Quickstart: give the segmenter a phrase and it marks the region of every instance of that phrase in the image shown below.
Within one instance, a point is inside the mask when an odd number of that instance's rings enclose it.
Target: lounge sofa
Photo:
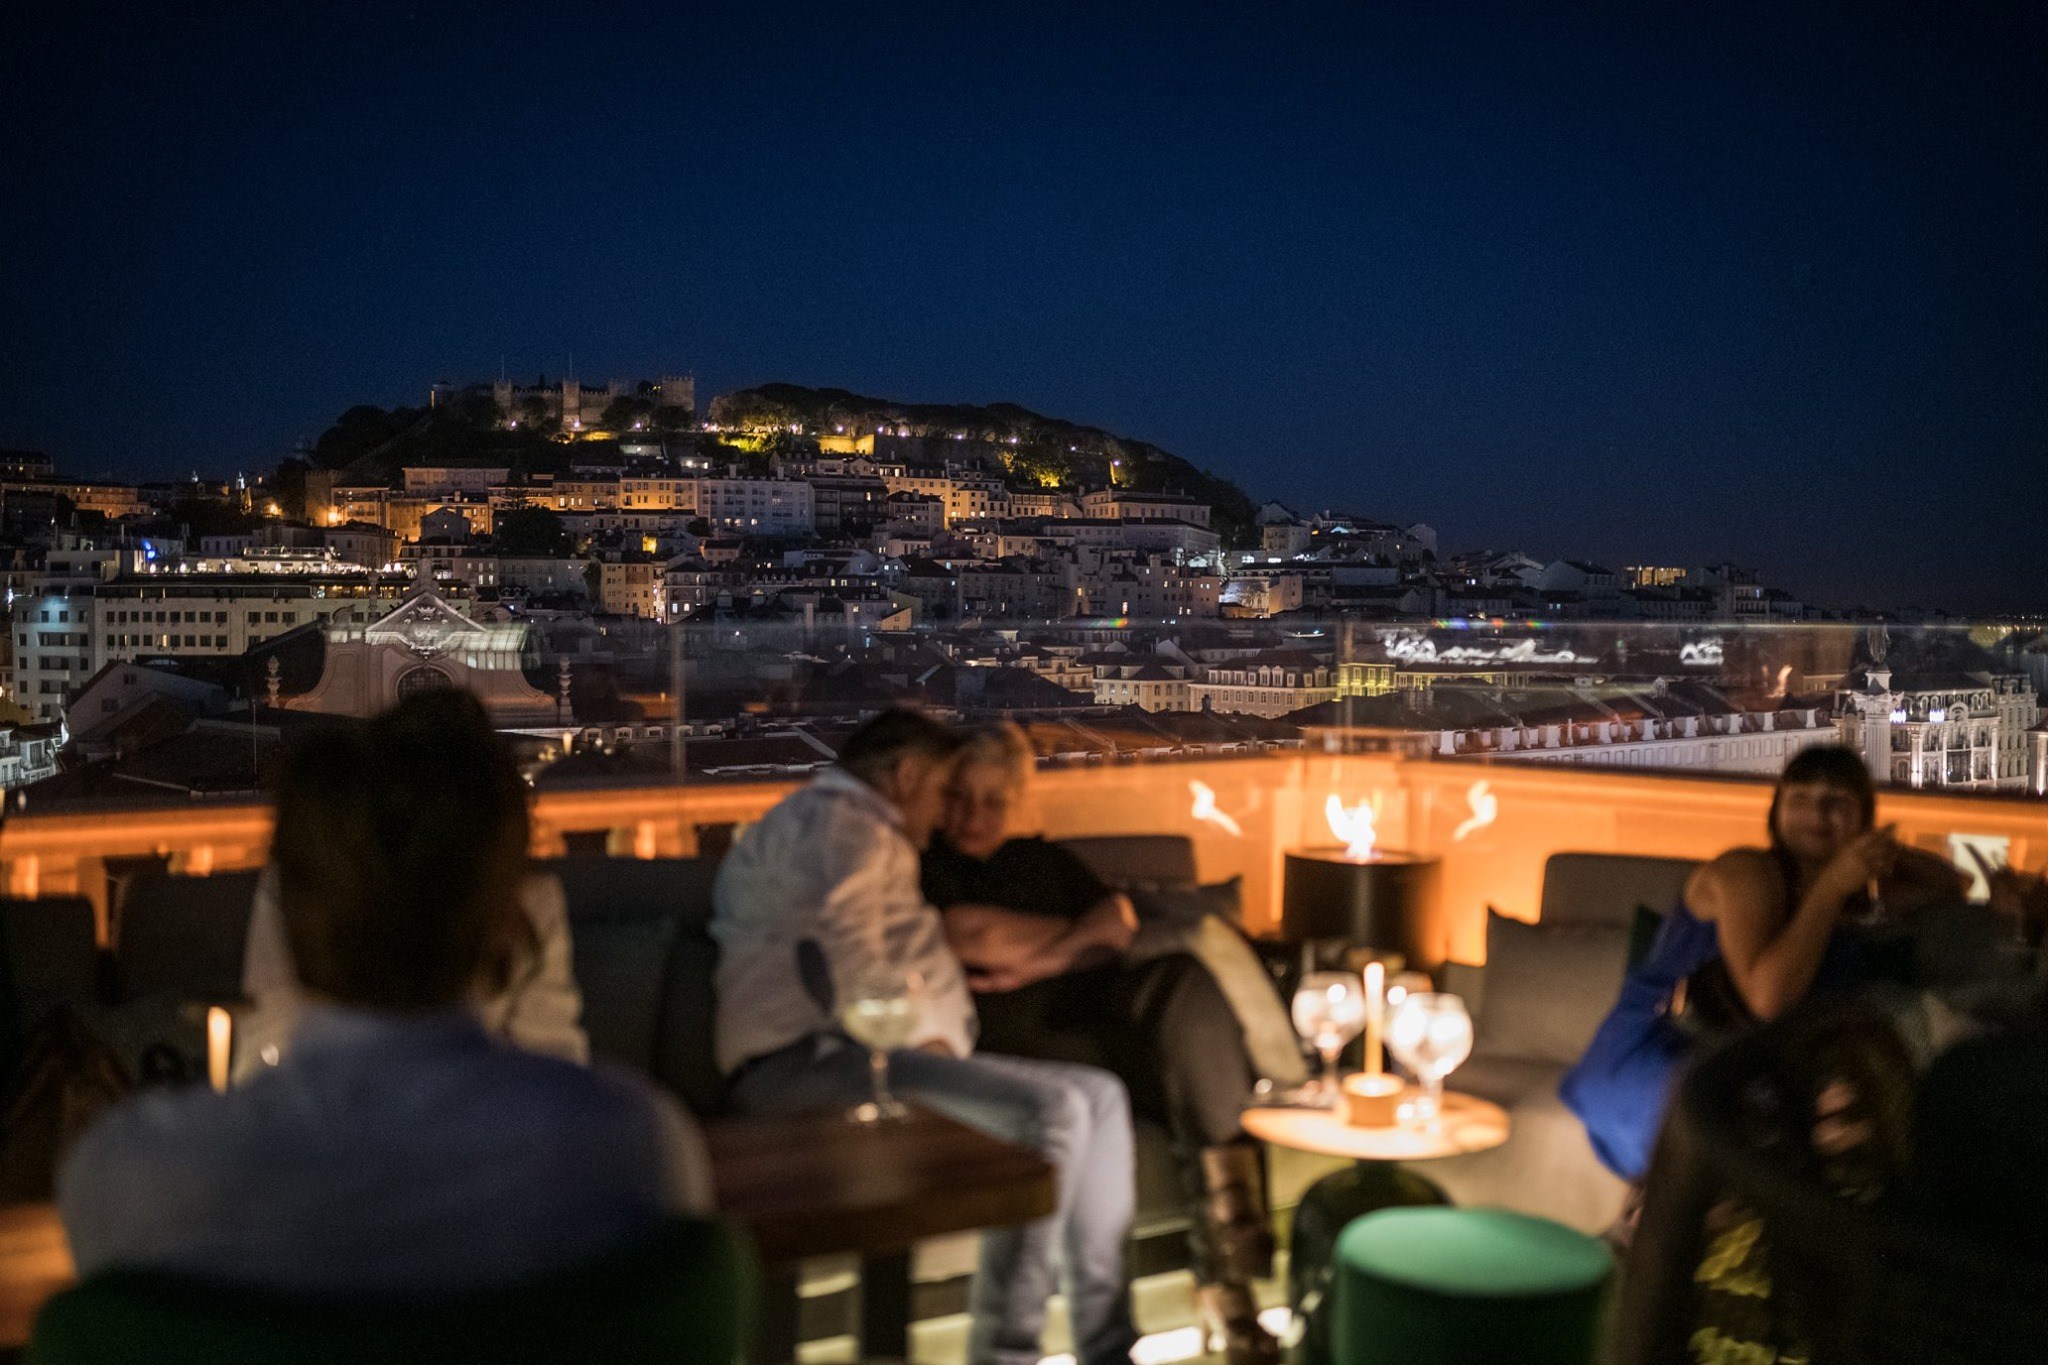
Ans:
[[[632,860],[597,856],[564,858],[545,866],[562,879],[572,927],[576,972],[584,997],[584,1023],[595,1054],[641,1069],[674,1090],[699,1114],[715,1114],[725,1107],[724,1089],[713,1059],[715,946],[709,936],[714,866],[705,859]],[[1196,886],[1193,846],[1180,836],[1104,836],[1063,841],[1109,884],[1128,889],[1187,889]],[[1149,1258],[1172,1257],[1171,1245],[1185,1229],[1167,1135],[1153,1124],[1139,1125],[1139,1240],[1168,1243],[1150,1249]]]
[[[1620,1210],[1627,1187],[1598,1163],[1580,1123],[1557,1096],[1558,1084],[1614,1001],[1634,944],[1641,946],[1639,909],[1660,916],[1674,904],[1696,863],[1679,859],[1563,853],[1546,862],[1539,920],[1534,926],[1496,916],[1490,922],[1485,966],[1449,965],[1441,985],[1465,998],[1476,1022],[1474,1055],[1453,1076],[1450,1085],[1506,1107],[1512,1122],[1510,1141],[1488,1153],[1430,1162],[1425,1171],[1459,1204],[1497,1205],[1552,1218],[1591,1233],[1608,1227]]]
[[[206,877],[157,876],[132,883],[117,910],[114,951],[103,957],[94,946],[90,906],[81,900],[6,902],[0,925],[0,964],[13,963],[1,983],[8,1036],[15,1041],[59,1003],[81,1010],[116,1046],[133,1070],[165,1077],[203,1075],[203,1005],[237,996],[255,872],[235,872]],[[584,999],[584,1025],[596,1055],[641,1071],[673,1090],[698,1115],[716,1115],[726,1106],[724,1087],[713,1058],[715,946],[708,935],[715,864],[709,859],[629,859],[592,855],[563,858],[539,865],[562,880],[571,920],[575,969]],[[1190,889],[1196,885],[1192,845],[1178,836],[1108,836],[1067,841],[1111,885],[1141,889]],[[1172,1243],[1185,1228],[1165,1133],[1147,1124],[1140,1136],[1140,1237]]]
[[[1475,1053],[1451,1083],[1507,1106],[1516,1125],[1510,1142],[1491,1153],[1430,1163],[1427,1171],[1460,1203],[1495,1204],[1550,1216],[1591,1231],[1605,1225],[1619,1208],[1623,1186],[1598,1165],[1577,1122],[1556,1098],[1557,1081],[1584,1046],[1619,983],[1638,906],[1661,911],[1671,905],[1693,864],[1679,860],[1560,853],[1546,865],[1540,927],[1497,922],[1486,968],[1450,966],[1442,984],[1471,1002],[1479,1035]],[[633,860],[592,855],[543,863],[563,881],[573,928],[576,971],[584,996],[584,1022],[596,1055],[639,1069],[670,1088],[698,1114],[716,1115],[726,1102],[712,1054],[714,945],[708,935],[714,867],[709,859]],[[166,1044],[196,1076],[203,1031],[191,1004],[235,995],[254,873],[158,878],[134,883],[120,908],[110,971],[95,960],[84,902],[8,902],[5,928],[19,958],[12,979],[29,987],[25,1006],[73,998],[98,979],[103,1017],[132,1059]],[[1197,885],[1192,844],[1181,836],[1107,836],[1064,841],[1106,881],[1124,888],[1186,890]],[[1159,1270],[1179,1260],[1184,1222],[1165,1132],[1143,1124],[1139,1136],[1138,1269]],[[1283,1205],[1332,1162],[1277,1152],[1272,1160],[1275,1203]]]

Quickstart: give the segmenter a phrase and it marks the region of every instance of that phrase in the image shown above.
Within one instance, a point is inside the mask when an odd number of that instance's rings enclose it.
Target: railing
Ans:
[[[1247,925],[1256,931],[1277,924],[1285,852],[1334,842],[1323,813],[1329,797],[1375,805],[1382,846],[1439,857],[1442,867],[1434,926],[1450,956],[1473,962],[1483,957],[1486,907],[1520,918],[1537,916],[1544,861],[1555,852],[1589,852],[1703,858],[1736,844],[1761,842],[1771,786],[1766,780],[1688,777],[1488,761],[1443,761],[1299,751],[1203,761],[1048,769],[1037,774],[1023,822],[1050,835],[1177,832],[1193,839],[1204,881],[1239,878]],[[265,856],[270,816],[261,804],[194,804],[87,813],[21,812],[0,828],[0,875],[9,896],[85,895],[105,914],[128,860],[162,859],[171,872],[201,875],[257,866]],[[697,854],[705,830],[753,821],[797,784],[780,780],[543,792],[534,803],[534,852],[557,856],[574,842],[632,858]],[[2033,869],[2048,861],[2048,804],[2037,799],[1886,790],[1878,814],[1910,844],[1948,855],[1952,834],[2002,841],[2013,865]]]

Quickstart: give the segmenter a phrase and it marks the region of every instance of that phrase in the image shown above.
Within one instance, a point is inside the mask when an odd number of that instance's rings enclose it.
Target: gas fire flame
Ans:
[[[1472,814],[1455,829],[1452,838],[1453,843],[1461,841],[1469,835],[1492,824],[1497,820],[1499,812],[1498,798],[1492,794],[1487,780],[1473,782],[1467,793],[1467,800]]]
[[[1189,786],[1193,799],[1191,817],[1198,821],[1212,824],[1234,837],[1242,837],[1242,829],[1232,817],[1220,810],[1215,791],[1203,782],[1191,780]]]
[[[1792,665],[1782,665],[1777,675],[1776,682],[1769,695],[1774,699],[1780,699],[1786,696],[1790,677],[1792,670]]]
[[[1375,827],[1376,813],[1368,800],[1348,808],[1334,792],[1326,801],[1326,818],[1333,835],[1345,844],[1347,857],[1357,861],[1366,861],[1372,858],[1377,837]]]

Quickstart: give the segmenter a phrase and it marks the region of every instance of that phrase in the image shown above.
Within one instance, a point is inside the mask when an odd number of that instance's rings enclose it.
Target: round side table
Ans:
[[[1427,1128],[1407,1122],[1384,1128],[1354,1127],[1339,1111],[1252,1107],[1242,1115],[1245,1132],[1264,1142],[1321,1155],[1351,1158],[1355,1164],[1319,1180],[1304,1193],[1293,1217],[1289,1261],[1289,1301],[1300,1325],[1290,1357],[1299,1365],[1331,1365],[1328,1301],[1333,1281],[1335,1244],[1341,1231],[1358,1216],[1386,1207],[1447,1204],[1450,1200],[1436,1184],[1401,1164],[1483,1152],[1505,1143],[1511,1130],[1508,1115],[1500,1106],[1471,1095],[1446,1090],[1442,1097],[1439,1120]]]

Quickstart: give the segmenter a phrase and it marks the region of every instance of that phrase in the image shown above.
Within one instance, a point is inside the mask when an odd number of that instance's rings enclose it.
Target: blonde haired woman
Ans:
[[[1139,925],[1130,898],[1107,887],[1074,854],[1040,837],[1011,837],[1011,815],[1020,807],[1034,759],[1028,739],[1015,726],[1004,724],[971,732],[954,770],[946,818],[924,857],[925,896],[943,913],[948,938],[976,993],[982,1050],[1106,1067],[1125,1081],[1135,1113],[1165,1124],[1171,1135],[1194,1230],[1192,1237],[1205,1313],[1223,1330],[1227,1359],[1237,1365],[1278,1360],[1277,1342],[1258,1325],[1251,1281],[1269,1273],[1273,1248],[1260,1151],[1243,1133],[1238,1119],[1257,1077],[1238,1009],[1267,1009],[1284,1032],[1279,999],[1261,979],[1252,993],[1228,993],[1204,962],[1182,951],[1149,957],[1132,949]]]

